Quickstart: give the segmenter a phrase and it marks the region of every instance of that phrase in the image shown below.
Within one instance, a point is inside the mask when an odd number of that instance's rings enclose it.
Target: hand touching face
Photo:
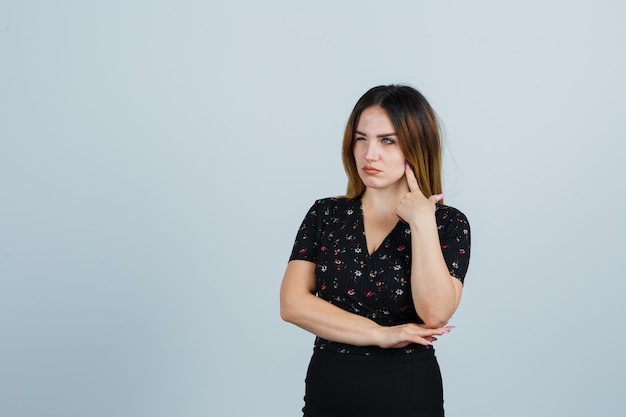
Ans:
[[[419,187],[418,182],[413,171],[410,167],[408,163],[405,164],[405,175],[409,190],[404,196],[396,208],[396,214],[406,222],[414,224],[420,219],[428,218],[432,218],[436,208],[435,203],[439,201],[443,198],[443,194],[433,195],[427,198],[423,193]],[[423,216],[429,214],[431,216]]]

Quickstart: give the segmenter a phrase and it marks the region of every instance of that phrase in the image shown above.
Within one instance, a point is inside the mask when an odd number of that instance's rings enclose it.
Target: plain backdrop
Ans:
[[[424,93],[440,116],[446,132],[445,201],[465,212],[472,224],[472,258],[462,303],[451,323],[459,327],[437,342],[448,416],[621,416],[625,415],[624,263],[626,224],[623,212],[626,90],[626,3],[620,0],[412,1],[73,1],[1,0],[0,5],[0,416],[94,417],[299,416],[313,336],[279,319],[278,290],[299,223],[315,199],[344,193],[346,181],[340,159],[340,144],[346,119],[359,96],[375,84],[408,83]]]

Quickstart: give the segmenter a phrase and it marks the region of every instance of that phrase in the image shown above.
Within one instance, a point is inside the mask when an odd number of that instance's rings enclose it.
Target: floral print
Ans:
[[[316,201],[307,214],[297,234],[290,260],[306,260],[316,263],[315,276],[318,296],[348,311],[367,317],[381,325],[389,326],[412,322],[422,323],[414,308],[410,290],[411,244],[409,224],[400,220],[378,248],[370,255],[367,250],[360,199],[328,198]],[[468,268],[470,251],[470,225],[463,213],[453,207],[438,205],[435,213],[442,252],[451,275],[463,282]],[[332,342],[317,337],[315,346],[319,349],[329,349],[345,353],[370,353],[374,347],[359,347]]]

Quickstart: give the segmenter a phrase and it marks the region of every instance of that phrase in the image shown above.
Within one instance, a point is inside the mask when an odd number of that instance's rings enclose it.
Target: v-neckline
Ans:
[[[362,236],[363,242],[365,246],[365,251],[368,257],[371,258],[379,251],[390,238],[393,233],[398,227],[401,222],[400,218],[385,236],[383,239],[373,252],[370,253],[368,243],[367,237],[365,229],[365,222],[363,210],[363,206],[362,197],[359,200],[359,209],[361,222]]]

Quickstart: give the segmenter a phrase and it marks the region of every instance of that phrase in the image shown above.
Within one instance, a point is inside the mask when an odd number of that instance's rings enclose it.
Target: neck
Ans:
[[[409,191],[408,186],[405,182],[399,182],[398,186],[381,189],[366,188],[366,189],[362,197],[362,203],[376,211],[390,211],[395,212],[396,207],[407,192]]]

